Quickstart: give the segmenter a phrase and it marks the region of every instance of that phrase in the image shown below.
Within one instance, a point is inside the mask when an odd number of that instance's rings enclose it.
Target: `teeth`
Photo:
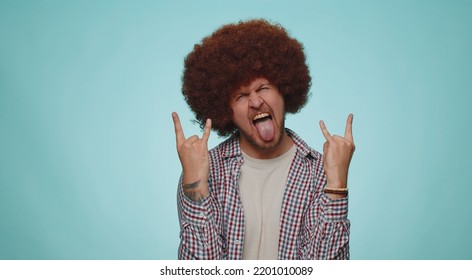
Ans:
[[[253,117],[253,121],[257,121],[256,120],[270,116],[270,114],[268,113],[260,113],[258,114]]]

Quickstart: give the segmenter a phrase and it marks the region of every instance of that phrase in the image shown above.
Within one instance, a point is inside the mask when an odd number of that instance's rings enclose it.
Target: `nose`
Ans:
[[[249,97],[249,106],[255,108],[260,108],[264,102],[260,96],[257,94],[258,93],[252,92]]]

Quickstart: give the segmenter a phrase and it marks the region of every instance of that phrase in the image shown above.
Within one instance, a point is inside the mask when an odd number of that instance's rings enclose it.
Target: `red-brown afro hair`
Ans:
[[[202,128],[207,118],[212,119],[212,128],[221,136],[227,136],[233,134],[237,129],[232,121],[232,111],[229,105],[230,98],[234,91],[248,84],[256,78],[263,77],[276,86],[285,99],[285,112],[296,113],[301,109],[307,101],[311,80],[306,62],[302,44],[288,35],[286,30],[282,26],[272,24],[265,20],[251,20],[222,26],[211,35],[203,39],[201,44],[196,44],[190,54],[185,58],[182,92],[187,102],[194,113],[199,124]]]

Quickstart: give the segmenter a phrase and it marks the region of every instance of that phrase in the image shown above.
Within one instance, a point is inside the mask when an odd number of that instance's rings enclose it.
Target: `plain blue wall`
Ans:
[[[350,169],[351,258],[356,259],[472,259],[471,178],[472,159],[470,113],[472,86],[472,2],[466,1],[90,1],[2,1],[0,7],[0,259],[176,259],[179,236],[176,203],[176,185],[181,168],[175,150],[171,111],[179,111],[186,134],[202,133],[191,121],[193,117],[180,92],[183,59],[195,44],[222,24],[246,19],[263,17],[279,23],[304,44],[313,78],[312,97],[300,114],[288,116],[287,124],[319,151],[324,141],[317,122],[323,118],[332,133],[343,133],[347,113],[354,112],[354,135],[357,147]],[[213,134],[209,142],[212,147],[222,140]]]

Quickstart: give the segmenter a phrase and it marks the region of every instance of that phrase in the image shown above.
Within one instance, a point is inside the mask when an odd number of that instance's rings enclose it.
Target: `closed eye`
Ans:
[[[262,86],[258,88],[257,91],[258,92],[265,90],[267,90],[271,88],[267,85],[260,85]]]
[[[241,100],[249,95],[249,93],[240,93],[242,94],[238,94],[235,98],[236,102],[237,101]]]

